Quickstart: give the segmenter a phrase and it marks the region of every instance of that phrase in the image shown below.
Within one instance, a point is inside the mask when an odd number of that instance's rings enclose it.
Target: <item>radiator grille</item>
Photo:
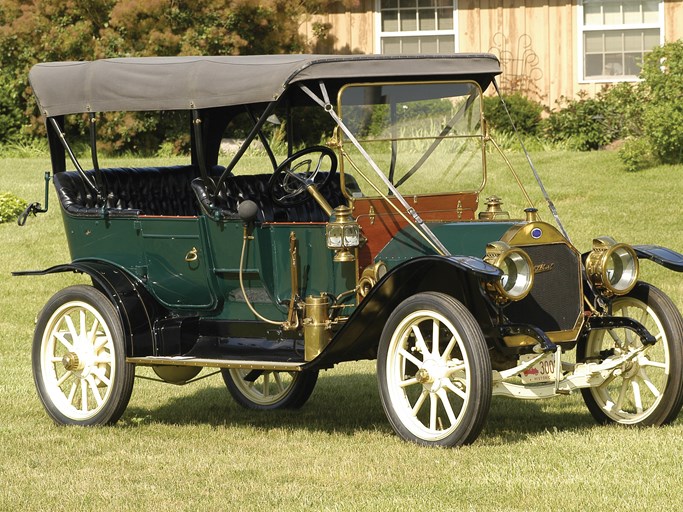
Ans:
[[[528,253],[537,270],[534,280],[534,285],[529,295],[521,301],[512,303],[505,308],[505,314],[511,322],[532,324],[547,332],[571,330],[575,327],[578,318],[582,313],[582,295],[579,256],[565,244],[554,244],[550,245],[519,246]]]

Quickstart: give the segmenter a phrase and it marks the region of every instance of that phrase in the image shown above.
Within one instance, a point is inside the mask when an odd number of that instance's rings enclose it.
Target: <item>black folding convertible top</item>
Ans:
[[[276,100],[290,84],[312,80],[331,79],[370,81],[386,79],[417,80],[426,78],[435,79],[477,79],[484,89],[501,70],[498,58],[489,54],[454,54],[450,55],[398,56],[366,55],[297,55],[118,58],[84,62],[59,62],[38,64],[30,70],[29,78],[42,113],[48,117],[87,112],[119,111],[188,110],[245,104],[263,103]]]

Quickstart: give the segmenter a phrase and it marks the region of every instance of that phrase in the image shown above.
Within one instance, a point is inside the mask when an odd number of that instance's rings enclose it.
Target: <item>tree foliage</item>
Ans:
[[[36,62],[82,60],[129,56],[215,55],[294,53],[306,51],[315,41],[305,41],[298,28],[306,16],[320,11],[336,0],[4,0],[0,0],[0,143],[17,137],[21,133],[35,135],[45,129],[38,116],[27,80],[28,71]],[[102,132],[106,142],[117,147],[125,147],[151,140],[149,136],[156,128],[155,120],[141,119],[137,114],[128,117],[122,128],[127,133],[119,133],[116,128],[103,123]],[[356,0],[341,0],[350,4]]]

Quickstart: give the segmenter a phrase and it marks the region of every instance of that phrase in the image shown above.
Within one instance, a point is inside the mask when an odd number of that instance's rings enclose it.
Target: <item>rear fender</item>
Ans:
[[[155,320],[166,316],[167,312],[151,295],[146,289],[141,281],[122,269],[111,264],[101,261],[79,261],[55,266],[44,270],[34,271],[13,272],[14,276],[45,275],[66,272],[75,272],[88,275],[91,279],[94,287],[106,295],[115,307],[119,315],[125,336],[127,357],[137,357],[155,355],[155,343],[154,324]]]
[[[484,330],[492,324],[487,302],[480,283],[497,279],[503,274],[498,268],[487,263],[480,259],[466,256],[425,256],[407,261],[391,270],[375,285],[338,332],[319,357],[310,363],[309,367],[326,367],[339,362],[361,359],[372,359],[376,357],[378,343],[384,326],[389,316],[398,304],[407,298],[421,292],[432,291],[448,294],[464,304],[475,317]]]

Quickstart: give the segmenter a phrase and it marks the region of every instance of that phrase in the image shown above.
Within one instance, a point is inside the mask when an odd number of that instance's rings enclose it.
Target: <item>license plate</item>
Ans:
[[[523,384],[528,384],[546,382],[552,382],[555,378],[555,361],[554,354],[550,353],[547,353],[532,366],[526,370],[520,375]],[[539,356],[536,354],[526,354],[519,357],[519,365]]]

